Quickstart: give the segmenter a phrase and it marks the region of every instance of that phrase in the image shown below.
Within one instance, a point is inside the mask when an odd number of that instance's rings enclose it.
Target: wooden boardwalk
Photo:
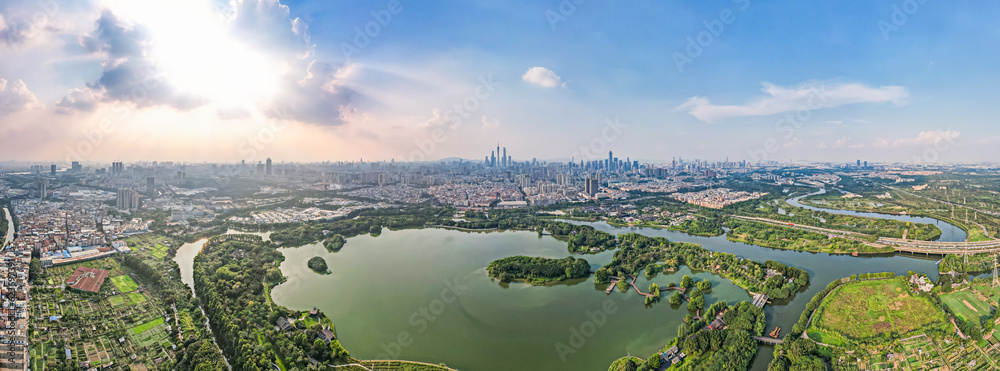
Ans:
[[[616,285],[619,281],[618,279],[613,279],[610,284],[606,290],[606,294],[610,294],[615,287]]]
[[[654,296],[653,294],[645,293],[640,290],[634,283],[637,278],[635,275],[630,283],[631,285],[635,290],[635,291],[641,295],[648,297],[650,297]]]

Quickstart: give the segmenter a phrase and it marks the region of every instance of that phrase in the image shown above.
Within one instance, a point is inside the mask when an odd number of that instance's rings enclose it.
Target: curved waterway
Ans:
[[[647,307],[636,292],[604,294],[605,285],[596,285],[593,277],[539,288],[517,282],[506,286],[488,278],[485,268],[492,260],[517,255],[559,258],[570,256],[564,242],[532,232],[466,232],[442,229],[385,230],[378,238],[366,235],[351,238],[340,252],[327,252],[320,243],[280,250],[286,257],[280,268],[288,280],[271,291],[276,303],[303,311],[317,307],[333,319],[339,337],[356,358],[368,359],[406,359],[434,363],[442,362],[462,370],[605,370],[614,359],[630,354],[646,357],[657,352],[674,336],[688,310],[663,302]],[[677,241],[697,243],[710,250],[731,253],[755,261],[775,260],[807,270],[813,282],[790,300],[777,301],[765,307],[769,330],[779,325],[786,334],[811,298],[831,281],[854,274],[889,271],[904,275],[909,269],[937,279],[936,259],[897,255],[857,257],[772,249],[727,241],[725,237],[699,237],[668,230],[645,228],[617,228],[604,223],[582,223],[613,234],[636,232]],[[714,287],[705,305],[721,300],[733,303],[750,299],[748,293],[716,275],[683,269],[648,281],[641,276],[635,284],[645,291],[651,281],[664,286],[686,274],[713,282]],[[305,262],[314,255],[325,258],[333,274],[319,275],[308,269]],[[764,345],[754,361],[752,370],[765,370],[772,357],[772,349]],[[594,269],[611,261],[614,251],[585,256]]]
[[[191,243],[186,243],[178,248],[173,260],[178,263],[182,281],[189,286],[195,296],[194,290],[193,269],[193,260],[202,249],[208,238],[203,238]],[[238,230],[230,229],[225,234],[251,234],[258,235],[268,241],[271,232],[243,232]]]
[[[788,203],[794,206],[816,211],[821,211],[834,214],[849,215],[883,219],[897,220],[907,222],[937,225],[942,231],[942,235],[936,240],[943,242],[964,242],[968,237],[967,232],[961,228],[952,224],[936,219],[928,217],[865,212],[837,209],[821,208],[802,204],[798,201],[805,197],[826,193],[826,189],[821,189],[816,192],[796,197],[787,200]]]

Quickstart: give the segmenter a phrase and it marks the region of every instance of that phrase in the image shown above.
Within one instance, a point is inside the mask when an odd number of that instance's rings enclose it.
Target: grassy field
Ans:
[[[131,249],[145,252],[159,260],[165,259],[169,247],[165,245],[170,241],[163,237],[150,234],[143,234],[145,235],[132,236],[126,240],[126,241]]]
[[[129,276],[122,275],[120,276],[111,277],[110,279],[120,292],[126,293],[138,290],[138,284]]]
[[[1000,288],[995,288],[988,284],[976,285],[970,288],[955,292],[943,294],[939,296],[944,304],[957,316],[962,319],[976,324],[980,323],[980,318],[990,316],[990,306],[995,305],[1000,299]]]
[[[817,341],[835,345],[844,343],[854,339],[864,339],[884,334],[892,333],[904,335],[927,326],[944,322],[944,313],[938,310],[928,299],[910,295],[909,285],[899,279],[851,282],[839,287],[826,298],[818,309],[808,331],[809,338],[817,337]]]
[[[140,334],[152,328],[164,323],[164,318],[159,318],[152,320],[137,326],[133,327],[132,330],[134,334]]]
[[[155,257],[159,259],[163,259],[167,254],[168,247],[159,243],[155,243],[153,247],[150,248],[149,253]]]
[[[110,303],[114,307],[118,307],[126,304],[126,297],[121,295],[117,295],[119,296],[113,296],[108,298]]]
[[[148,299],[142,294],[137,292],[133,292],[128,294],[128,296],[130,303],[134,305],[139,303],[144,302]]]

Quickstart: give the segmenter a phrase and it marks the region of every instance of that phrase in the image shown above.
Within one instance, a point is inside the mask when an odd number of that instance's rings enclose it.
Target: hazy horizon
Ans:
[[[990,119],[1000,113],[990,100],[998,78],[992,63],[1000,37],[992,23],[1000,13],[1000,4],[953,4],[911,1],[875,3],[857,1],[828,5],[738,0],[711,3],[643,2],[624,6],[596,1],[415,3],[408,1],[327,2],[242,0],[157,2],[105,0],[42,3],[13,0],[0,8],[0,160],[41,161],[169,160],[191,162],[256,162],[268,157],[291,162],[389,160],[483,159],[499,140],[515,160],[603,158],[608,149],[634,158],[667,160],[671,158],[843,162],[859,159],[882,162],[963,163],[986,161],[1000,133]]]

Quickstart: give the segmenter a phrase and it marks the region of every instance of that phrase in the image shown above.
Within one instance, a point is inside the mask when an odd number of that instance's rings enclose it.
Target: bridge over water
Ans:
[[[948,254],[970,254],[1000,252],[1000,240],[994,240],[970,242],[955,242],[925,241],[906,239],[881,237],[874,242],[870,241],[871,236],[849,231],[843,231],[784,222],[765,218],[740,216],[736,215],[735,218],[782,227],[817,233],[826,234],[829,238],[840,237],[864,243],[870,246],[879,248],[890,247],[899,252],[905,252],[943,255]]]
[[[774,345],[780,344],[784,343],[782,339],[778,339],[767,337],[763,337],[755,336],[754,339],[759,342]]]

